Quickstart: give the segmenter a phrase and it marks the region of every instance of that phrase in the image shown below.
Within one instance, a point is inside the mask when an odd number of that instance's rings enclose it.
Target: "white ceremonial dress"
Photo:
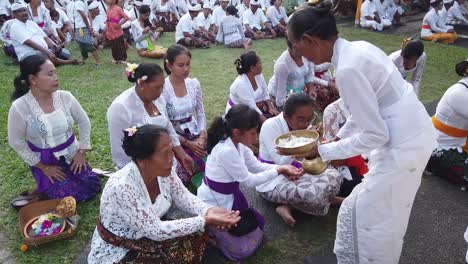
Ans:
[[[279,22],[283,19],[285,23],[287,23],[289,19],[283,6],[280,6],[279,10],[274,6],[272,6],[268,8],[268,10],[266,14],[273,27],[274,27],[281,23]]]
[[[242,23],[239,18],[229,15],[230,16],[225,16],[221,21],[216,38],[216,40],[225,44],[225,45],[229,45],[231,44],[245,39],[244,31]],[[243,40],[242,43],[244,42]]]
[[[337,86],[345,107],[351,114],[338,134],[339,141],[320,145],[318,150],[323,160],[339,160],[370,152],[369,172],[364,176],[362,183],[356,186],[340,207],[337,225],[337,233],[334,250],[339,263],[367,263],[394,264],[398,263],[413,202],[421,181],[421,176],[436,143],[434,128],[425,108],[417,98],[410,84],[406,82],[388,56],[381,50],[369,43],[363,41],[351,42],[339,38],[334,45],[334,53],[332,58]]]
[[[315,76],[315,65],[302,56],[303,66],[298,66],[291,56],[288,50],[285,50],[275,62],[273,75],[268,82],[268,89],[269,95],[275,98],[275,102],[277,106],[283,106],[284,103],[288,94],[302,91],[305,84],[310,83],[315,83],[324,86],[328,86],[328,82]]]
[[[254,155],[251,149],[240,143],[236,147],[230,137],[225,140],[220,142],[216,145],[208,156],[205,171],[205,177],[208,177],[210,180],[223,183],[240,182],[252,188],[275,178],[278,176],[276,165],[261,163]],[[234,202],[234,194],[222,194],[212,190],[204,183],[197,190],[197,196],[206,203],[213,206],[221,207],[227,210],[231,210]]]
[[[225,113],[227,113],[231,107],[229,100],[231,100],[234,105],[239,104],[245,104],[256,110],[260,115],[262,112],[255,103],[265,101],[269,99],[267,87],[263,74],[258,74],[255,78],[257,85],[257,89],[254,91],[253,87],[248,78],[246,74],[241,74],[235,79],[230,88],[230,95],[226,106]]]
[[[142,101],[135,92],[135,86],[121,93],[112,103],[107,112],[107,117],[109,128],[110,139],[112,160],[118,168],[122,168],[130,162],[131,158],[126,155],[122,147],[123,130],[135,126],[136,127],[147,124],[157,125],[167,130],[171,138],[173,146],[180,146],[179,138],[167,116],[166,109],[166,104],[164,97],[160,96],[154,103],[160,113],[158,116],[150,116],[147,112]]]
[[[427,57],[425,52],[417,59],[415,67],[409,70],[406,70],[403,64],[404,60],[401,54],[401,50],[398,50],[389,55],[395,65],[398,69],[404,79],[411,83],[417,96],[419,96],[420,88],[420,83],[422,79],[423,74]],[[411,82],[407,79],[412,73]]]
[[[152,203],[145,184],[137,166],[133,161],[112,175],[107,182],[101,196],[99,217],[103,226],[115,235],[124,237],[129,239],[136,240],[144,237],[156,241],[162,241],[185,236],[204,230],[205,222],[204,216],[210,207],[188,191],[174,172],[169,177],[158,177],[160,192],[154,203]],[[116,247],[104,241],[95,229],[91,244],[91,250],[88,256],[88,264],[99,264],[116,263],[124,257],[128,250],[122,247]],[[169,210],[172,204],[181,210],[198,216],[193,217],[167,221],[160,220]]]

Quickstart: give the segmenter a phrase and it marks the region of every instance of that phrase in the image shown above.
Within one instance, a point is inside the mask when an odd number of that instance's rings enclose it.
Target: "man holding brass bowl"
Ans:
[[[281,175],[255,188],[261,196],[270,201],[279,204],[276,210],[286,224],[293,226],[295,221],[292,215],[292,208],[296,209],[305,213],[315,215],[326,215],[332,202],[340,190],[343,177],[339,171],[324,162],[303,161],[301,165],[296,161],[294,155],[309,154],[312,148],[319,140],[319,135],[316,131],[306,130],[309,127],[314,116],[314,101],[310,96],[304,93],[297,93],[289,96],[284,105],[284,112],[275,117],[269,119],[263,124],[259,138],[260,143],[259,156],[259,160],[265,163],[272,163],[280,165],[289,165],[302,166],[307,173],[295,181],[289,181],[285,176]],[[286,147],[282,148],[278,146],[277,142],[284,138],[292,137],[311,138],[311,143],[297,147]],[[277,153],[278,150],[286,151],[288,155],[281,155]]]
[[[423,171],[435,145],[435,130],[424,107],[417,97],[411,84],[405,81],[391,60],[382,50],[365,41],[350,42],[339,37],[335,19],[331,11],[331,5],[326,1],[320,1],[315,4],[309,4],[295,11],[288,23],[288,38],[304,57],[316,64],[331,62],[334,66],[337,89],[350,116],[338,133],[336,141],[318,146],[314,146],[309,155],[321,157],[324,161],[348,158],[365,153],[369,153],[369,170],[362,181],[342,203],[337,220],[337,231],[334,249],[338,263],[365,263],[398,264],[411,210],[416,193],[420,185]]]

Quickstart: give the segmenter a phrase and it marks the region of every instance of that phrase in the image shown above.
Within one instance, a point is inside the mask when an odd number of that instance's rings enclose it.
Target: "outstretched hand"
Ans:
[[[282,165],[277,168],[278,173],[283,175],[287,177],[289,180],[294,181],[298,179],[304,174],[304,170],[301,168],[297,168],[291,165]]]
[[[239,216],[240,212],[238,211],[228,211],[222,208],[217,207],[213,207],[213,208],[208,209],[205,216],[205,221],[207,225],[211,225],[216,227],[220,229],[228,229],[235,225],[240,221],[241,217]]]

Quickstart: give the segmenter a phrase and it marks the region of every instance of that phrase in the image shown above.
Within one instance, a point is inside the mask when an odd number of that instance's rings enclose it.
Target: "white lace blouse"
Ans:
[[[30,91],[26,94],[13,102],[10,108],[8,118],[8,140],[9,144],[25,162],[32,166],[36,165],[40,160],[40,153],[32,151],[28,146],[27,141],[40,148],[45,149],[53,148],[67,141],[73,134],[74,123],[78,124],[79,129],[80,143],[76,140],[67,148],[58,152],[54,152],[54,156],[58,158],[63,155],[69,164],[79,148],[84,149],[91,149],[90,143],[91,125],[88,116],[74,96],[70,92],[58,90],[52,94],[53,104],[55,111],[45,114]]]
[[[260,114],[262,114],[261,110],[257,107],[256,103],[258,102],[265,101],[269,99],[267,87],[263,74],[256,75],[255,78],[257,85],[257,89],[254,91],[253,87],[248,78],[246,74],[241,74],[235,79],[230,88],[230,98],[234,104],[245,104],[256,110]],[[227,113],[231,107],[228,101],[226,106],[225,113]]]
[[[202,91],[200,83],[196,78],[186,78],[185,83],[187,94],[182,97],[177,97],[169,77],[165,78],[165,84],[162,96],[163,96],[166,102],[166,108],[169,119],[175,124],[174,122],[189,118],[195,114],[196,119],[192,118],[192,121],[173,127],[179,132],[183,132],[184,129],[188,129],[192,135],[199,135],[201,131],[206,131],[206,118],[203,103]]]
[[[103,226],[115,235],[135,240],[144,237],[157,241],[162,241],[188,235],[204,229],[205,223],[204,215],[210,207],[188,191],[174,172],[169,177],[158,177],[160,192],[153,204],[142,177],[135,162],[131,162],[122,169],[118,171],[108,180],[102,193],[100,204],[100,220]],[[92,240],[90,253],[88,257],[88,263],[115,263],[124,257],[128,250],[120,247],[116,247],[104,241],[95,229]],[[173,204],[179,209],[198,216],[188,218],[168,221],[160,221]]]
[[[136,93],[135,90],[135,85],[118,96],[112,103],[107,112],[107,117],[110,136],[111,150],[112,160],[118,168],[122,168],[131,161],[131,158],[126,155],[122,147],[123,130],[133,126],[140,126],[146,124],[153,124],[165,128],[168,132],[171,138],[173,146],[180,146],[178,136],[167,116],[166,109],[166,103],[163,96],[161,96],[153,102],[161,114],[152,118],[147,112],[142,101]]]

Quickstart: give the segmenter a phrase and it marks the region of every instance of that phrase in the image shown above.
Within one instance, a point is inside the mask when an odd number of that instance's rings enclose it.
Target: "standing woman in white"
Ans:
[[[334,142],[323,144],[313,149],[310,156],[320,156],[325,160],[335,160],[344,159],[364,153],[370,153],[369,171],[361,182],[343,202],[338,215],[337,232],[334,251],[339,263],[367,263],[392,264],[398,263],[413,202],[421,181],[421,176],[435,144],[435,133],[429,117],[424,107],[416,96],[411,85],[404,80],[388,56],[378,48],[364,41],[350,42],[339,38],[335,19],[330,10],[331,6],[327,2],[301,8],[294,13],[288,23],[288,36],[293,45],[299,49],[302,55],[316,64],[330,62],[334,65],[336,84],[346,108],[351,114],[346,123],[340,130]]]

